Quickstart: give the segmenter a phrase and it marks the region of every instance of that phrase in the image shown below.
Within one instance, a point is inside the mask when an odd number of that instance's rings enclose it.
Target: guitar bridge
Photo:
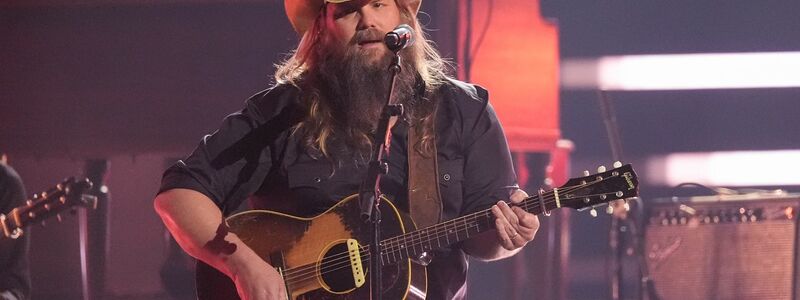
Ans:
[[[346,245],[347,243],[348,252],[350,259],[354,282],[356,287],[361,287],[365,283],[365,279],[359,247],[358,242],[354,239],[348,239]]]
[[[291,299],[292,291],[289,287],[287,279],[285,275],[286,266],[284,258],[284,255],[282,251],[277,251],[270,254],[270,263],[278,272],[284,280],[284,286],[287,292],[287,299]]]

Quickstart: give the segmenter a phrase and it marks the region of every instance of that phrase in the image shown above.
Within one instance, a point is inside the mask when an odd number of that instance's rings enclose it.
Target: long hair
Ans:
[[[293,134],[302,134],[305,146],[317,150],[328,158],[332,158],[329,142],[340,135],[353,139],[357,143],[368,149],[372,147],[372,137],[366,133],[360,133],[347,137],[348,133],[336,132],[332,112],[329,106],[324,103],[324,95],[312,78],[318,73],[322,61],[326,56],[326,48],[330,41],[325,26],[325,7],[311,26],[304,34],[297,47],[287,59],[276,66],[275,78],[278,84],[292,84],[301,90],[301,101],[307,110],[307,116],[293,130]],[[415,150],[426,156],[433,155],[434,138],[433,129],[436,97],[435,93],[446,81],[451,65],[442,58],[429,39],[422,26],[405,0],[395,0],[400,10],[401,16],[415,31],[415,43],[403,51],[409,51],[421,86],[424,92],[406,106],[406,120],[410,127],[421,138],[417,141],[412,141]]]

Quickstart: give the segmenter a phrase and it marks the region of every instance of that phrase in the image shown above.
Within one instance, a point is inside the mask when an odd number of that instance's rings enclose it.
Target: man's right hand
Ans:
[[[286,300],[288,298],[284,282],[281,276],[274,267],[265,262],[254,253],[254,257],[243,263],[239,263],[232,272],[231,277],[235,284],[240,298],[243,300]]]

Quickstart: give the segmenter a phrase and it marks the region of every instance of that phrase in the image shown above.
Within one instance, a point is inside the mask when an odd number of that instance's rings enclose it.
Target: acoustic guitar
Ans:
[[[0,228],[4,237],[16,239],[23,234],[23,228],[31,224],[38,223],[43,223],[45,219],[55,216],[61,221],[60,212],[73,207],[80,206],[96,208],[97,202],[97,197],[85,194],[91,189],[92,183],[87,179],[78,180],[71,177],[45,191],[34,195],[32,199],[27,200],[25,204],[13,209],[7,214],[0,214]]]
[[[303,218],[272,211],[259,210],[247,211],[233,215],[226,220],[229,230],[235,233],[263,259],[277,269],[285,283],[289,299],[369,299],[368,271],[369,256],[374,254],[369,250],[370,226],[361,220],[358,198],[355,194],[342,200],[325,212],[312,218]],[[429,252],[449,246],[488,230],[494,229],[494,217],[490,208],[417,230],[413,221],[385,198],[381,207],[381,237],[388,237],[381,241],[382,294],[384,299],[424,299],[427,290],[425,265],[430,259]],[[615,200],[638,196],[638,179],[631,165],[625,165],[602,173],[571,179],[563,186],[531,196],[517,205],[530,213],[539,214],[564,207],[580,210],[596,207]],[[199,261],[196,275],[198,300],[239,299],[234,283],[227,276],[208,265]]]

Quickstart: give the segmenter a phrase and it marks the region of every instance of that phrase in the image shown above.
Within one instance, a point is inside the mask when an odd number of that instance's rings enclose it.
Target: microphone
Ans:
[[[405,24],[401,24],[393,30],[386,34],[384,41],[387,47],[393,52],[397,52],[409,46],[413,45],[414,41],[414,31],[409,25]]]

